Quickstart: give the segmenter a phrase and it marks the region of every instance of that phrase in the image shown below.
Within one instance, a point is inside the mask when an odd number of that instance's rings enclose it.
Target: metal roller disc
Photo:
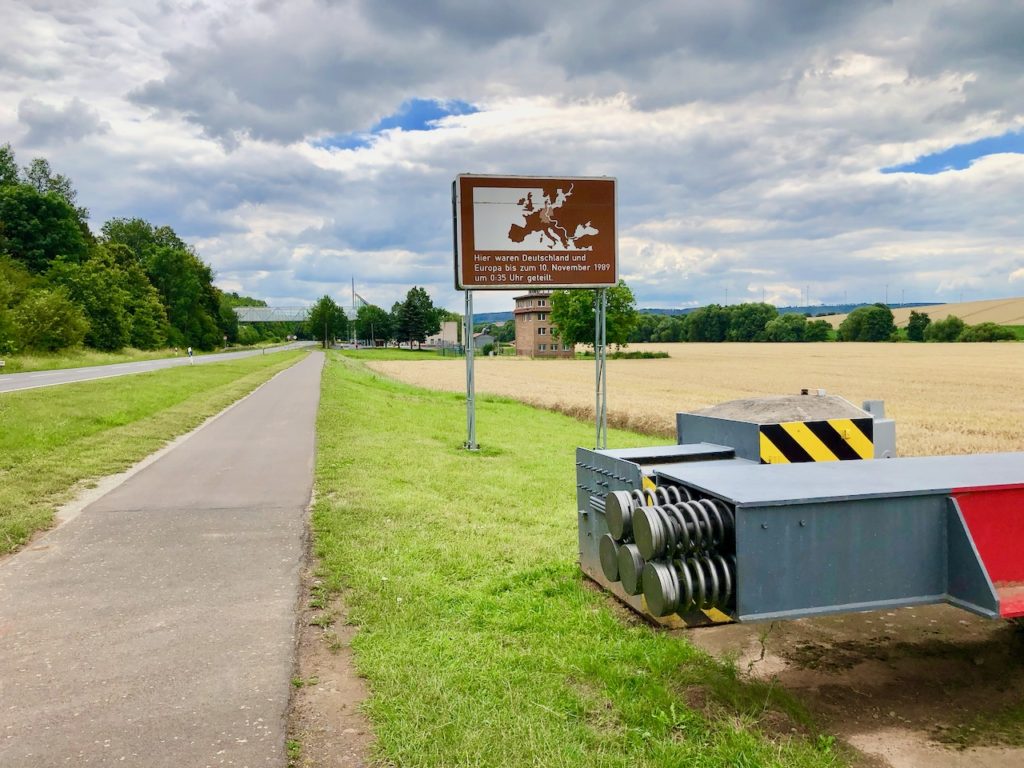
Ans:
[[[689,609],[694,601],[694,585],[688,569],[685,563],[677,560],[673,563],[681,588],[680,603],[680,609],[684,611]]]
[[[695,583],[694,598],[695,606],[700,609],[711,607],[707,601],[708,593],[703,571],[699,563],[696,558],[688,558],[685,565]]]
[[[723,594],[720,599],[722,607],[727,606],[732,598],[733,579],[728,562],[720,555],[714,555],[715,562],[719,567],[720,576],[723,584]]]
[[[646,600],[648,612],[657,617],[663,617],[677,612],[679,607],[679,582],[671,566],[663,562],[649,562],[645,565],[642,575],[643,594]]]
[[[667,533],[665,524],[661,514],[661,510],[657,507],[643,507],[637,510],[633,518],[633,535],[634,541],[642,557],[646,560],[652,560],[664,555],[667,541]]]
[[[689,521],[688,531],[691,542],[689,551],[694,551],[701,548],[703,536],[700,519],[694,508],[696,501],[685,502],[677,507]]]
[[[719,504],[712,500],[708,499],[702,499],[699,503],[708,510],[713,531],[712,537],[714,546],[720,546],[725,540],[726,533],[723,520],[719,510]]]
[[[698,514],[701,520],[702,530],[705,539],[704,546],[709,549],[715,545],[711,520],[709,515],[705,507],[700,500],[692,503],[696,513]]]
[[[667,510],[670,515],[675,522],[678,529],[678,533],[676,537],[676,547],[680,552],[685,553],[692,551],[692,545],[688,526],[684,516],[677,505],[672,505]]]
[[[618,570],[623,590],[629,595],[639,595],[642,589],[642,573],[645,563],[635,544],[627,544],[619,547],[618,554]]]
[[[706,607],[719,607],[720,587],[718,575],[713,562],[710,557],[705,557],[700,558],[700,565],[706,576],[710,589]]]
[[[621,540],[631,535],[631,520],[634,504],[631,495],[625,491],[612,491],[605,496],[605,516],[609,531],[615,540]]]
[[[618,567],[618,554],[619,546],[610,533],[602,536],[599,541],[599,556],[601,568],[604,575],[610,582],[616,582],[619,580]]]

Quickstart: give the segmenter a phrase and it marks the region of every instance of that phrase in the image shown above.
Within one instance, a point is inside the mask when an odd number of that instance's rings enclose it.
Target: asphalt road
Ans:
[[[16,391],[145,372],[190,364],[189,358],[184,353],[180,356],[155,360],[56,370],[4,374],[0,375],[0,392]],[[262,349],[203,355],[198,355],[193,358],[195,364],[204,364],[312,346],[316,342],[302,341],[267,349],[265,353]]]
[[[307,505],[310,500],[322,354],[316,352],[283,372],[77,516],[0,564],[0,765],[9,768],[110,765],[176,768],[206,766],[286,766],[285,730],[294,652],[294,629]]]

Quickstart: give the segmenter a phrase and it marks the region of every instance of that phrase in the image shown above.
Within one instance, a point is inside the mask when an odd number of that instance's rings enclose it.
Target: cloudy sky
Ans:
[[[138,2],[99,0],[0,0],[0,143],[10,142],[22,164],[39,155],[73,179],[96,232],[109,217],[137,217],[172,226],[216,271],[218,285],[284,306],[308,303],[325,293],[349,304],[351,277],[366,300],[388,307],[413,285],[424,285],[439,304],[460,310],[463,298],[453,288],[451,181],[460,172],[519,175],[612,176],[618,178],[620,271],[643,306],[674,307],[764,299],[781,305],[848,301],[951,301],[1024,295],[1024,2],[1000,0],[878,2],[865,0],[650,0],[517,0],[233,0]],[[476,293],[477,311],[510,310],[512,293]]]

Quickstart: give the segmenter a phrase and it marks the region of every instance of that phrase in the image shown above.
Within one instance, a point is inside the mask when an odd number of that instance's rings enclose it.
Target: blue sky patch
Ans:
[[[987,155],[1005,153],[1024,154],[1024,131],[1011,131],[1000,136],[984,138],[973,142],[954,146],[940,152],[922,156],[911,162],[881,169],[883,173],[915,173],[932,175],[951,170],[962,170],[968,168],[974,160]]]
[[[404,131],[427,131],[436,129],[438,121],[447,116],[473,114],[479,111],[477,107],[467,102],[459,100],[443,100],[414,98],[403,103],[396,112],[383,118],[373,125],[368,132],[354,132],[331,135],[313,143],[320,148],[345,149],[354,149],[370,146],[374,137],[388,130],[398,129]]]

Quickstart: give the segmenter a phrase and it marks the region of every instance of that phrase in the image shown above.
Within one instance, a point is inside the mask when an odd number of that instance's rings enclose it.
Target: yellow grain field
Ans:
[[[969,325],[975,325],[985,322],[991,322],[1001,325],[1024,325],[1024,298],[999,299],[906,308],[891,308],[897,327],[906,327],[912,310],[926,314],[934,321],[941,320],[951,315],[955,315]],[[836,329],[848,314],[826,315],[821,318],[829,322]]]
[[[675,413],[740,398],[798,393],[801,388],[824,389],[859,405],[866,399],[883,399],[887,414],[896,420],[899,455],[924,455],[1024,451],[1024,344],[820,344],[631,344],[630,350],[662,350],[672,355],[669,359],[608,361],[609,424],[672,437],[675,433]],[[501,395],[586,418],[594,418],[594,361],[478,358],[476,366],[477,392]],[[369,363],[375,371],[416,385],[458,392],[465,389],[465,361],[435,359],[419,361],[380,361]],[[479,421],[479,440],[486,442],[487,421]]]

